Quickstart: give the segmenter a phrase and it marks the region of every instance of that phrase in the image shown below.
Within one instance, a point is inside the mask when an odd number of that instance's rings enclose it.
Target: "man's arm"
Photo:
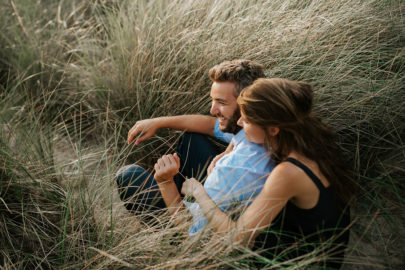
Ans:
[[[128,144],[134,143],[136,145],[146,140],[155,134],[156,131],[160,128],[167,128],[184,131],[200,133],[209,135],[214,136],[214,129],[216,121],[216,118],[214,117],[202,115],[181,115],[179,116],[171,116],[148,119],[143,120],[136,122],[134,126],[130,130],[128,134]]]
[[[168,211],[173,218],[176,225],[180,224],[185,219],[184,215],[180,215],[185,209],[179,192],[174,181],[174,176],[179,172],[180,164],[180,160],[176,153],[172,155],[171,154],[162,156],[156,163],[154,167],[155,171],[154,177],[158,185],[164,201],[167,207]]]

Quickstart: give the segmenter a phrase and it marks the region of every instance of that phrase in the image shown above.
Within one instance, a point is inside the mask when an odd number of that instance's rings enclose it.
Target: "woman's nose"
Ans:
[[[243,126],[243,124],[242,117],[240,117],[237,122],[237,125],[241,126],[242,128]]]

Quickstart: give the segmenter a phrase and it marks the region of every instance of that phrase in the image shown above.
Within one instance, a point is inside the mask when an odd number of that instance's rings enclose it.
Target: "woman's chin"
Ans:
[[[262,144],[264,143],[264,139],[253,138],[249,136],[246,134],[246,140],[250,142],[258,144]]]

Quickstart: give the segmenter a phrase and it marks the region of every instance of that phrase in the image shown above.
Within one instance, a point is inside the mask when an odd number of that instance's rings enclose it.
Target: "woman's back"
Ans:
[[[276,258],[282,260],[289,260],[296,258],[313,251],[318,248],[323,253],[333,253],[333,256],[329,256],[325,263],[327,267],[339,268],[343,259],[344,249],[348,242],[349,236],[349,231],[345,230],[350,223],[349,209],[340,209],[338,202],[333,186],[325,186],[319,178],[306,166],[296,159],[290,157],[285,160],[301,169],[313,183],[319,191],[318,201],[311,209],[304,209],[297,206],[290,200],[272,223],[271,226],[256,237],[254,247],[255,250],[265,250],[262,255],[269,258]],[[307,179],[302,179],[303,183]]]

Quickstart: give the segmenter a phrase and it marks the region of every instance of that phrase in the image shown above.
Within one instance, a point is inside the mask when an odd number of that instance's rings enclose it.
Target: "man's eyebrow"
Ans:
[[[212,98],[212,100],[214,100],[226,103],[227,102],[226,99],[218,98]]]

